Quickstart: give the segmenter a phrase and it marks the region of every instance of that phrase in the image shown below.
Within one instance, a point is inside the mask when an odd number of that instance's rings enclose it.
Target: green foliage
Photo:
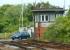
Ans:
[[[13,32],[18,30],[19,24],[20,23],[22,22],[21,18],[22,20],[21,16],[20,18],[21,14],[22,9],[21,5],[2,5],[4,6],[0,6],[0,32]],[[52,5],[48,2],[44,3],[44,2],[41,3],[34,4],[36,3],[33,4],[23,5],[23,26],[32,26],[33,25],[32,21],[33,23],[32,11],[31,10],[35,8],[49,8],[56,7]],[[19,20],[20,19],[20,22]],[[21,25],[20,24],[20,26],[21,26]]]
[[[67,13],[67,16],[70,16],[70,7]]]
[[[1,33],[4,32],[4,24],[0,23],[0,31]]]
[[[14,31],[17,31],[19,27],[19,19],[21,15],[21,11],[22,11],[21,5],[17,5],[15,6],[15,5],[4,5],[0,7],[0,34],[1,32],[14,32]],[[30,24],[30,22],[32,22],[32,20],[28,19],[32,17],[31,7],[28,6],[26,6],[27,5],[23,6],[23,22],[25,23],[23,24],[24,26],[28,26]],[[21,19],[20,19],[21,20]],[[21,22],[21,21],[20,22]]]
[[[58,42],[66,43],[70,43],[70,17],[61,17],[57,18],[55,22],[53,24],[49,26],[47,31],[45,33],[45,38],[49,40],[49,41]]]

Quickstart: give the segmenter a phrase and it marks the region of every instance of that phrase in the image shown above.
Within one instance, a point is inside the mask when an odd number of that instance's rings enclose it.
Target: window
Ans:
[[[44,21],[44,16],[42,16],[42,21]]]
[[[45,22],[48,21],[48,17],[49,16],[45,15],[40,16],[42,17],[42,20],[40,20]]]
[[[48,16],[45,16],[46,21],[48,21]]]

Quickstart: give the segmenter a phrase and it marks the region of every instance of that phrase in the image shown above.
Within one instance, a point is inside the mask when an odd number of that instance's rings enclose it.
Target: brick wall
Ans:
[[[46,27],[39,27],[35,29],[36,36],[39,37],[43,37],[45,30],[46,32]]]

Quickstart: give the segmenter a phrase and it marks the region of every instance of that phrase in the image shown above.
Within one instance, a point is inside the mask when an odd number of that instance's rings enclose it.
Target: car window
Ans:
[[[21,33],[17,32],[13,34],[13,36],[20,35],[20,34]]]
[[[17,32],[12,35],[14,36],[21,36],[21,35],[25,36],[29,36],[29,33],[27,32]]]
[[[27,32],[20,32],[22,33],[20,34],[25,36],[30,34]]]

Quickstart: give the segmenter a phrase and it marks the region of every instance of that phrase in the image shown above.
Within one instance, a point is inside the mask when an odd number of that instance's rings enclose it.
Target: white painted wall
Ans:
[[[19,32],[23,32],[27,30],[27,27],[20,27],[19,30]]]
[[[31,27],[27,29],[27,31],[30,35],[31,38],[32,36],[32,35],[34,32],[34,27]]]
[[[48,23],[41,23],[41,27],[47,27],[51,24],[53,23],[49,22],[46,22]]]
[[[47,27],[51,24],[53,24],[53,22],[41,22],[40,25],[41,23],[41,27]],[[36,22],[35,27],[38,27],[38,23],[37,24]]]

